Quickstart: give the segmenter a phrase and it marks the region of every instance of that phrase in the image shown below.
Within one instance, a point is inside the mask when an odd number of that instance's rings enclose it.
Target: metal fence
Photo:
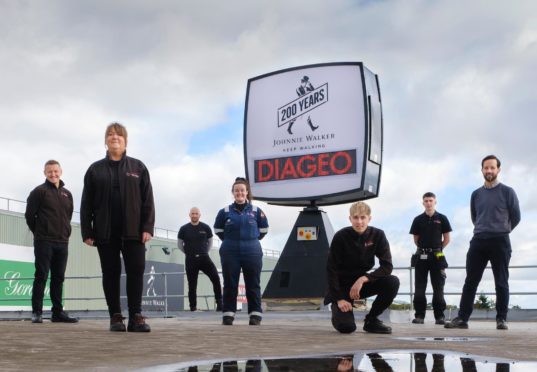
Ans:
[[[163,316],[168,317],[171,310],[169,308],[168,301],[173,298],[188,298],[188,294],[172,294],[168,293],[168,284],[170,280],[179,280],[180,278],[174,279],[172,278],[182,276],[183,282],[186,278],[185,270],[175,272],[149,273],[143,274],[146,276],[154,275],[155,277],[161,277],[164,285],[164,291],[163,295],[158,296],[143,296],[142,299],[159,299],[164,301]],[[409,277],[408,291],[404,292],[399,291],[398,296],[408,296],[411,309],[414,292],[413,277],[414,268],[410,267],[395,267],[394,271],[399,272],[403,271],[408,273]],[[64,301],[95,301],[97,300],[104,301],[104,295],[97,297],[70,297],[64,298]],[[210,310],[210,303],[209,299],[213,298],[214,294],[212,292],[208,294],[198,294],[198,299],[202,300],[205,304],[205,309]],[[73,276],[64,278],[66,280],[101,280],[102,276]],[[514,291],[509,293],[511,295],[532,296],[537,295],[537,291]],[[530,269],[536,269],[537,265],[522,265],[518,266],[510,266],[509,270]],[[22,298],[14,299],[4,299],[0,298],[0,306],[4,302],[16,301],[20,302]],[[33,281],[34,277],[22,277],[17,279],[21,281]],[[464,266],[450,267],[450,270],[465,270]],[[460,291],[455,292],[445,292],[445,295],[461,295]],[[262,275],[272,274],[272,270],[263,270]],[[480,292],[480,294],[489,295],[495,295],[495,292]],[[0,278],[0,281],[6,281],[11,279]],[[31,304],[31,299],[27,298],[29,307]],[[490,270],[490,265],[485,269]],[[433,294],[428,292],[427,295]]]
[[[24,213],[26,206],[26,201],[8,198],[0,196],[0,209],[12,212],[19,213]],[[156,237],[171,240],[176,240],[178,235],[178,231],[164,228],[154,227],[154,237]],[[281,252],[279,251],[267,249],[263,249],[263,252],[266,257],[277,258],[279,257]],[[72,222],[78,224],[80,223],[80,213],[74,210]],[[215,247],[219,247],[221,243],[220,239],[215,236],[213,242]]]

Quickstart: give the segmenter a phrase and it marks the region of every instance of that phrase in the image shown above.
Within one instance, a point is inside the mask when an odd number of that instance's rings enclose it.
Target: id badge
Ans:
[[[426,260],[428,259],[428,255],[426,254],[421,254],[420,257],[421,260]]]

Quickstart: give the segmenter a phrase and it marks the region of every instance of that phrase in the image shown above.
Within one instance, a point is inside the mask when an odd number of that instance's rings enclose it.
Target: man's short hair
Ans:
[[[350,216],[357,215],[355,214],[362,215],[367,215],[367,216],[371,215],[371,209],[369,205],[364,202],[360,201],[356,202],[351,205],[349,210]]]
[[[436,195],[432,192],[426,192],[425,194],[424,192],[422,199],[428,198],[432,198],[436,199]]]
[[[60,163],[56,160],[52,159],[50,160],[49,160],[45,163],[44,168],[45,168],[50,165],[59,165],[57,166],[61,167]]]
[[[499,159],[494,155],[490,154],[492,155],[486,155],[488,156],[484,157],[481,163],[482,169],[485,161],[490,160],[496,160],[497,164],[497,168],[500,168],[501,166],[501,164],[500,159]]]

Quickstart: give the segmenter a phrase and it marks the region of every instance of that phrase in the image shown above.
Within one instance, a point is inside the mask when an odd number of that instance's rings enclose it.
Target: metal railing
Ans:
[[[185,271],[176,271],[178,272],[146,273],[143,276],[148,277],[152,275],[156,278],[160,277],[163,283],[164,291],[163,295],[149,296],[143,296],[141,300],[148,299],[159,299],[164,301],[164,309],[162,310],[165,317],[168,317],[171,310],[169,308],[169,300],[176,298],[188,298],[188,294],[169,294],[169,279],[175,276],[181,277],[173,280],[185,283],[186,275]],[[409,302],[411,309],[414,295],[413,276],[414,268],[410,267],[395,267],[393,271],[406,271],[409,275],[409,288],[408,292],[398,292],[398,296],[409,296]],[[94,301],[98,300],[105,301],[104,296],[96,297],[66,297],[63,301]],[[76,276],[66,277],[65,280],[101,280],[102,276],[99,275],[95,276]],[[208,294],[198,294],[197,298],[204,301],[206,309],[210,311],[209,299],[214,298],[214,293]],[[4,298],[0,298],[0,305],[4,302],[23,302],[27,301],[31,306],[31,298],[14,298],[14,299]],[[514,291],[509,293],[512,295],[531,296],[537,295],[537,291]],[[509,267],[510,270],[527,269],[536,269],[537,265],[518,265]],[[31,277],[20,277],[16,280],[31,282],[35,278]],[[465,270],[465,266],[456,266],[448,268],[451,270]],[[461,295],[461,291],[455,292],[445,292],[444,295]],[[489,295],[495,295],[495,292],[480,292],[480,294]],[[262,270],[262,275],[267,273],[271,274],[273,270]],[[8,281],[13,279],[7,278],[0,278],[0,281]],[[180,311],[185,309],[175,309],[172,311]],[[485,270],[491,270],[490,265]],[[431,291],[425,294],[432,295]],[[121,277],[125,277],[124,273]],[[120,297],[125,299],[126,297]]]
[[[0,209],[12,212],[19,213],[24,213],[26,206],[26,201],[8,198],[0,196]],[[164,228],[154,227],[154,237],[156,237],[171,240],[177,240],[178,231]],[[278,258],[281,252],[276,250],[262,249],[265,256],[272,258]],[[73,211],[73,222],[78,224],[80,220],[80,213],[77,211]],[[214,247],[220,247],[221,243],[220,239],[215,236],[213,242],[215,243]]]
[[[182,276],[176,280],[185,283],[186,281],[186,271],[178,271],[176,272],[148,273],[144,273],[144,277],[154,276],[156,278],[161,277],[163,281],[164,292],[162,295],[148,296],[142,296],[142,301],[145,299],[158,299],[164,301],[164,307],[163,312],[165,317],[168,317],[171,310],[169,308],[169,300],[176,298],[188,299],[188,294],[171,294],[168,292],[169,284],[169,278],[175,276]],[[63,301],[65,305],[67,301],[105,301],[104,293],[102,296],[94,297],[64,297]],[[8,298],[0,298],[0,307],[3,303],[16,302],[28,302],[27,306],[31,306],[31,296],[26,297]],[[96,275],[94,276],[73,276],[65,277],[65,281],[72,280],[102,280],[102,275]],[[196,298],[204,300],[205,304],[207,310],[211,310],[208,299],[214,298],[214,293],[210,294],[198,294]],[[33,282],[34,277],[17,277],[16,280],[23,282]],[[13,278],[0,278],[0,282],[5,281],[13,281]],[[262,270],[260,274],[272,273],[272,270]],[[127,299],[127,296],[120,296],[121,299]],[[186,309],[174,309],[174,311],[181,311]],[[126,279],[126,274],[122,274],[121,277]],[[70,309],[73,310],[86,310],[84,309]],[[243,294],[239,293],[239,297]],[[104,308],[97,310],[105,310]]]
[[[413,308],[414,284],[413,285],[414,275],[414,267],[394,267],[394,271],[408,271],[409,277],[409,288],[408,292],[403,292],[399,291],[397,296],[409,296],[409,303],[412,310]],[[537,295],[537,291],[510,291],[509,295],[517,295],[528,296]],[[518,269],[533,269],[537,268],[537,265],[515,265],[513,266],[509,266],[509,270]],[[462,285],[461,287],[461,291],[453,292],[448,292],[444,291],[444,296],[457,295],[462,295]],[[466,270],[466,266],[449,266],[449,270]],[[480,291],[479,294],[487,295],[488,296],[497,294],[494,292],[490,292]],[[426,295],[432,295],[434,292],[426,292]],[[491,270],[491,266],[487,266],[485,270]]]

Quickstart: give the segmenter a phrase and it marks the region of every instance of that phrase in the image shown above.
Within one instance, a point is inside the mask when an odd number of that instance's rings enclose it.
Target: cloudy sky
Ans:
[[[270,0],[186,1],[0,1],[0,74],[0,159],[4,176],[0,185],[0,197],[25,200],[31,188],[43,181],[42,164],[51,157],[61,161],[65,180],[79,208],[83,175],[90,164],[104,155],[104,128],[114,120],[125,124],[129,131],[128,154],[144,161],[151,172],[155,195],[158,227],[173,230],[187,221],[189,207],[199,205],[204,220],[212,226],[217,210],[231,201],[230,184],[236,176],[244,174],[242,138],[247,79],[284,68],[317,63],[360,61],[378,75],[383,100],[384,132],[383,172],[379,197],[369,201],[374,211],[372,224],[385,230],[390,241],[396,266],[407,266],[414,245],[408,231],[413,217],[422,212],[421,195],[428,190],[438,195],[438,210],[447,215],[453,225],[452,242],[446,251],[451,266],[463,265],[472,229],[468,208],[470,192],[481,185],[480,160],[491,152],[502,159],[501,180],[518,191],[523,221],[511,236],[513,247],[512,265],[537,264],[537,166],[535,125],[537,72],[537,6],[533,0],[505,1],[414,0],[404,1],[333,0],[324,2]],[[263,243],[266,249],[282,249],[300,209],[259,204],[269,217],[271,231]],[[534,277],[533,270],[511,270],[511,291],[527,291]],[[335,229],[347,226],[348,205],[324,207]],[[455,291],[462,287],[463,271],[451,270],[446,290]],[[537,304],[536,298],[512,296],[511,304]],[[494,291],[490,272],[485,275],[483,290]],[[447,301],[458,304],[458,296]]]

